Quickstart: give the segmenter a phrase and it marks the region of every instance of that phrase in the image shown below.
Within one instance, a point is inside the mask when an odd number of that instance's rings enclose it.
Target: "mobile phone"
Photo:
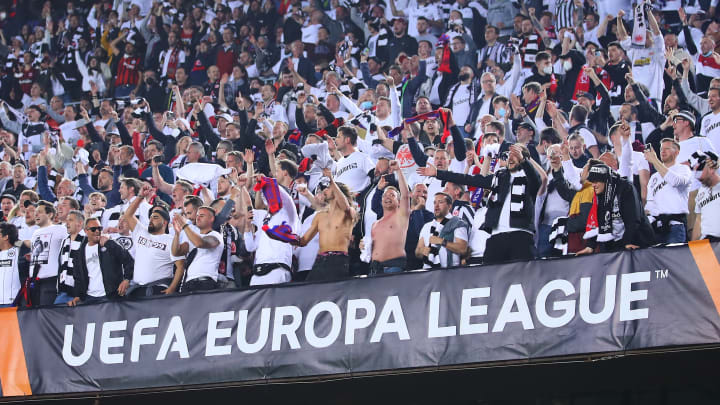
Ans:
[[[175,120],[176,118],[175,114],[172,112],[168,111],[166,114],[167,121],[168,120]]]
[[[644,145],[645,150],[653,150],[652,146],[653,145],[649,143]]]
[[[152,158],[153,162],[161,164],[162,163],[163,163],[162,157],[161,155],[157,155]]]

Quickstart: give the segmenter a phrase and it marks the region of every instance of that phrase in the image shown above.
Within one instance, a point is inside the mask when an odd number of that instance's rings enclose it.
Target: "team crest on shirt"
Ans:
[[[16,249],[10,249],[8,252],[7,257],[10,259],[14,258],[16,253]]]
[[[133,246],[133,242],[131,238],[123,236],[116,239],[115,240],[116,243],[126,250],[130,250]]]

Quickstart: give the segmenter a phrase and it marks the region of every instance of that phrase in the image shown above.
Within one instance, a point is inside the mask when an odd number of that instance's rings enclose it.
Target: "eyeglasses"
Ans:
[[[91,232],[100,232],[102,231],[102,227],[101,226],[98,226],[94,227],[88,227],[87,230]]]

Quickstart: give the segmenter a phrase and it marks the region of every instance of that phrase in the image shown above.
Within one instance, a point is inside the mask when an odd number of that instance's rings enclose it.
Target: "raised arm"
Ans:
[[[122,218],[126,220],[129,228],[133,232],[138,223],[138,221],[135,215],[138,208],[144,199],[153,195],[154,194],[154,190],[149,184],[145,183],[140,190],[140,194],[132,201],[127,209],[124,213]]]
[[[403,172],[396,160],[390,161],[390,169],[395,172],[398,182],[400,194],[400,203],[399,208],[401,213],[405,218],[409,218],[410,210],[410,194],[408,185]]]
[[[333,194],[335,202],[336,207],[343,212],[349,217],[354,217],[354,210],[351,205],[347,198],[343,193],[335,182],[332,172],[328,167],[323,170],[323,176],[330,178],[330,183],[329,187]]]

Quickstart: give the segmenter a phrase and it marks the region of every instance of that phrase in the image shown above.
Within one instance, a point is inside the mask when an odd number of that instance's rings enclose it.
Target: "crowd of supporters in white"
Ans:
[[[0,306],[74,305],[145,296],[353,277],[635,249],[701,239],[720,240],[720,52],[720,17],[716,13],[717,0],[283,0],[29,0],[0,3]]]

